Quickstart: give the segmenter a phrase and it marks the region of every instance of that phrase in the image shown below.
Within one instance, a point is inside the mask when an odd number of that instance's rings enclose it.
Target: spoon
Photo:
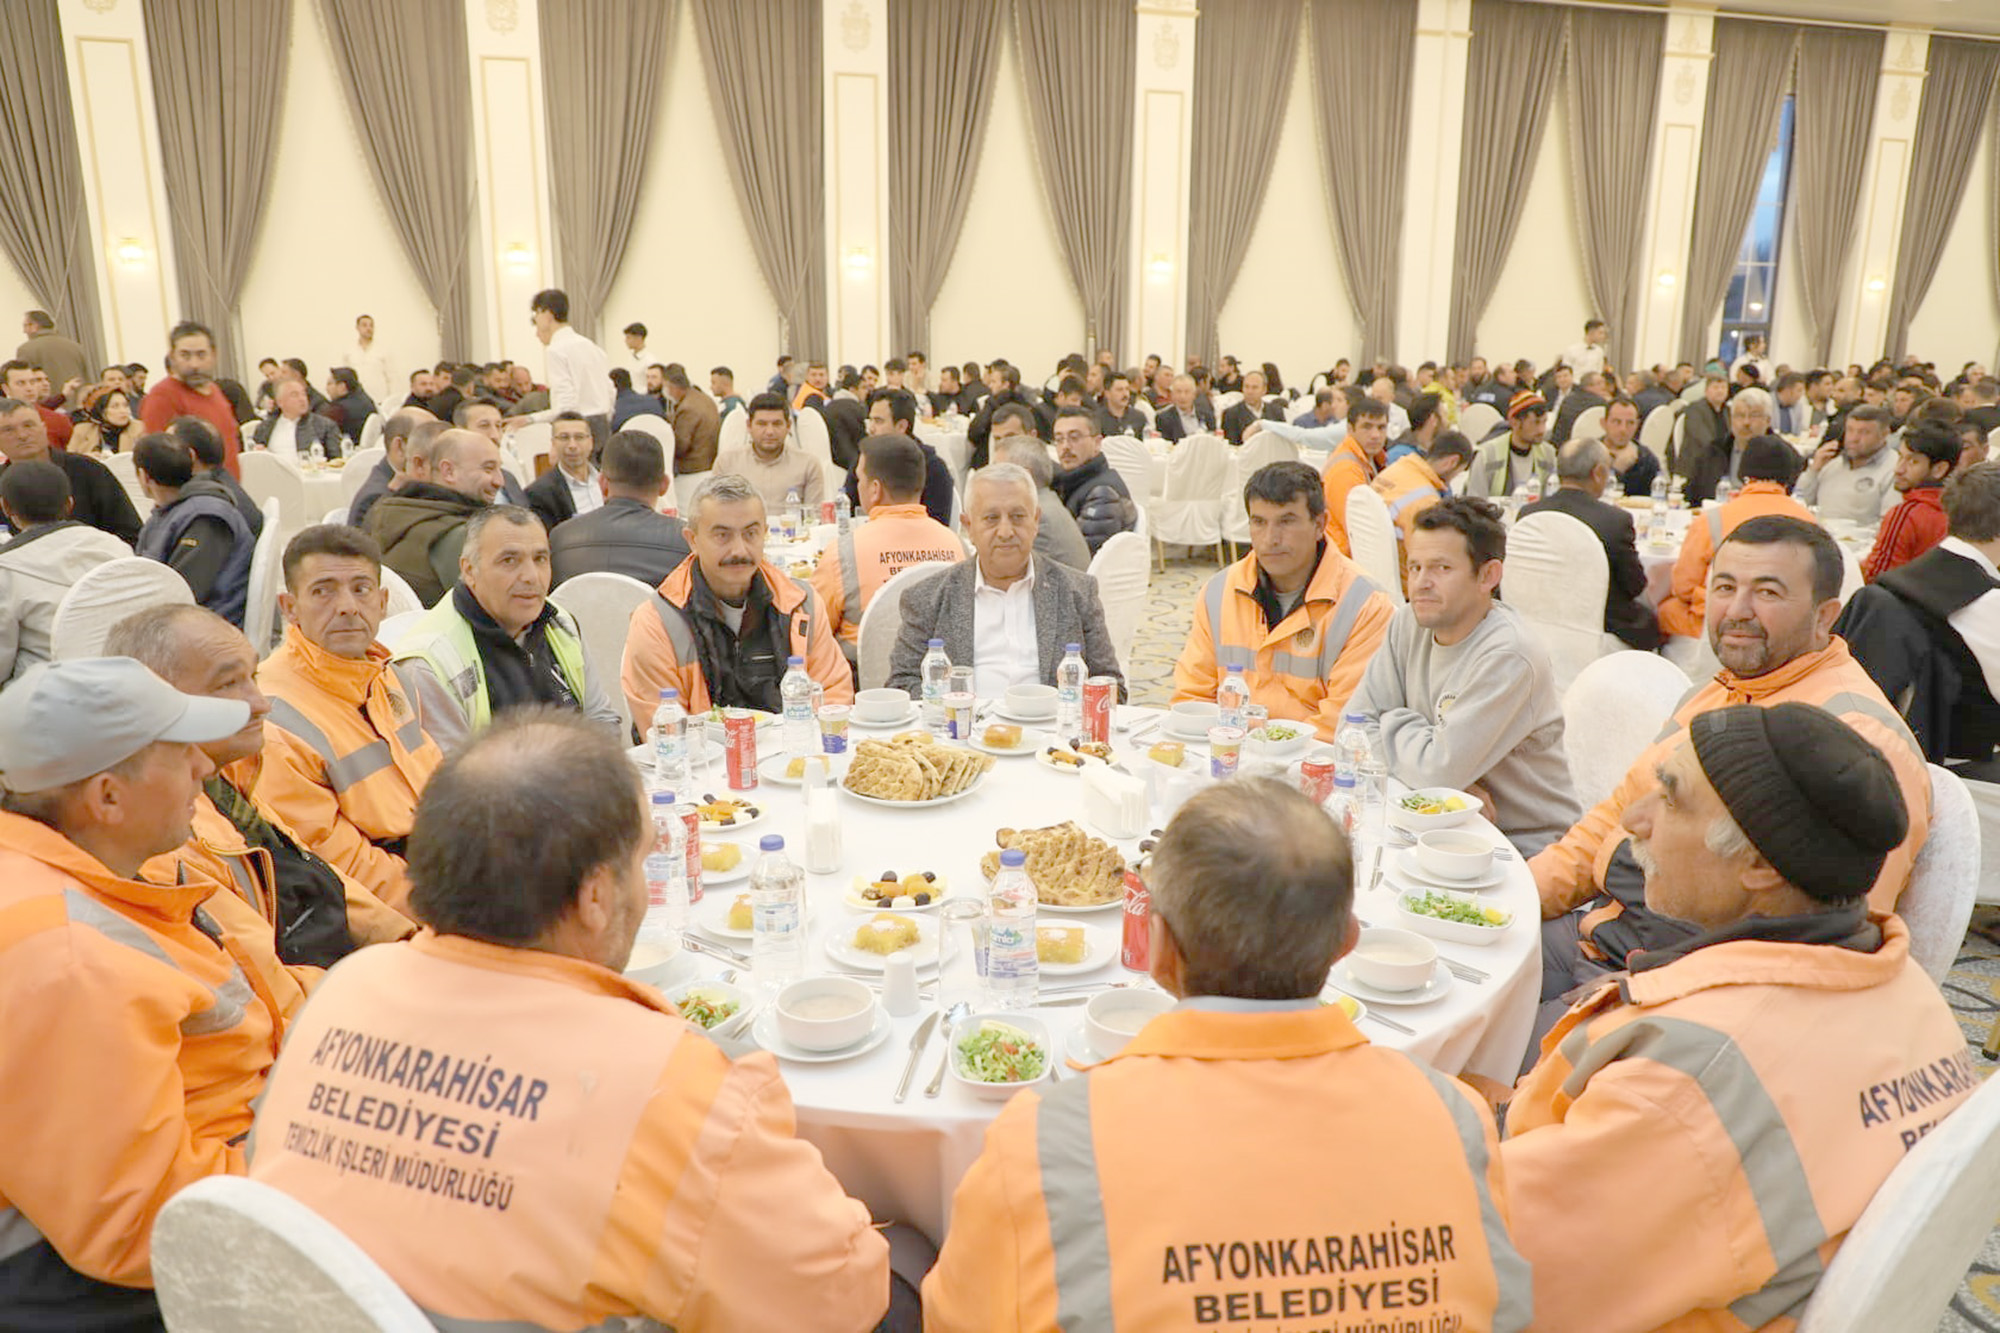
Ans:
[[[972,1012],[969,1002],[961,1000],[950,1007],[945,1013],[941,1028],[945,1041],[945,1049],[935,1072],[924,1092],[926,1099],[939,1096],[951,1056],[953,1036],[958,1026]]]

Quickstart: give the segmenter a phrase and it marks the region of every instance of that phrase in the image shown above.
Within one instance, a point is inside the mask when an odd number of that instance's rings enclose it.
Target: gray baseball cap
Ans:
[[[244,701],[191,696],[177,691],[141,663],[131,658],[95,658],[37,664],[0,692],[0,788],[23,794],[52,790],[108,770],[156,742],[204,743],[228,737],[248,724],[250,709]]]

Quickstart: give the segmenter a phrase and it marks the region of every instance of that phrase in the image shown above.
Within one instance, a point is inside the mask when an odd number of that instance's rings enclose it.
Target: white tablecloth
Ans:
[[[946,1050],[936,1035],[927,1044],[908,1099],[899,1106],[891,1098],[922,1014],[896,1020],[885,1044],[850,1061],[824,1064],[781,1063],[797,1109],[801,1135],[818,1146],[837,1177],[880,1218],[910,1221],[935,1238],[942,1236],[951,1193],[977,1154],[998,1104],[977,1100],[948,1078],[939,1098],[926,1100],[921,1093]],[[983,890],[978,861],[1000,827],[1036,827],[1081,818],[1079,779],[1054,773],[1029,757],[1000,758],[975,795],[926,810],[893,810],[842,796],[844,868],[836,875],[808,875],[810,969],[828,970],[822,946],[829,935],[852,932],[859,917],[841,901],[854,875],[931,870],[946,878],[956,894]],[[1490,947],[1438,943],[1441,953],[1489,973],[1486,983],[1455,982],[1445,996],[1419,1007],[1382,1006],[1381,1014],[1416,1030],[1411,1037],[1364,1019],[1362,1030],[1376,1043],[1404,1050],[1446,1072],[1470,1071],[1511,1083],[1528,1042],[1540,986],[1539,911],[1531,878],[1520,859],[1505,861],[1507,881],[1487,895],[1516,914],[1516,922]],[[768,813],[737,837],[754,856],[759,835],[781,833],[799,860],[805,832],[801,791],[766,783],[755,794]],[[1395,924],[1394,889],[1358,893],[1356,914],[1378,925]],[[1117,907],[1086,915],[1045,914],[1045,921],[1086,925],[1115,939],[1123,924]],[[1078,1006],[1037,1009],[1061,1044],[1082,1024]],[[969,959],[961,926],[958,956],[947,967],[947,996],[970,987]],[[1083,977],[1046,977],[1048,987],[1090,980],[1135,980],[1113,956],[1107,966]],[[719,755],[702,791],[725,794]],[[747,891],[747,880],[712,888],[717,898]],[[711,976],[726,964],[704,957],[690,967]],[[1145,721],[1154,710],[1120,708],[1120,720]],[[759,735],[768,757],[778,746],[775,729]],[[1136,748],[1122,733],[1113,738],[1120,751]],[[1137,852],[1136,838],[1118,844],[1128,855]]]

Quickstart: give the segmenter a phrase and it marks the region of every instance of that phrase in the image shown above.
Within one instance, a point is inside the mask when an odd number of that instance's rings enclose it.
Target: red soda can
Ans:
[[[837,512],[835,502],[831,500],[823,500],[820,507],[820,523],[833,526],[837,521]]]
[[[1309,756],[1301,761],[1299,785],[1302,793],[1316,804],[1323,804],[1332,794],[1336,773],[1335,761],[1329,752],[1323,757]]]
[[[702,857],[700,831],[700,814],[697,806],[692,803],[678,807],[685,826],[687,900],[691,905],[700,902],[702,897]]]
[[[1149,889],[1136,870],[1128,868],[1124,872],[1123,935],[1121,957],[1122,965],[1129,970],[1145,973],[1150,971],[1150,949],[1148,922],[1151,913]]]
[[[1084,684],[1082,698],[1082,723],[1085,740],[1105,744],[1110,742],[1111,710],[1116,698],[1117,678],[1111,675],[1090,676]]]
[[[756,714],[750,709],[730,708],[724,710],[725,748],[728,787],[738,791],[754,790],[758,787],[756,729]]]

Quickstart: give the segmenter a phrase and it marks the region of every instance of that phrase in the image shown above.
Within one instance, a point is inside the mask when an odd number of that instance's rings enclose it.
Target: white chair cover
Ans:
[[[1466,406],[1460,410],[1458,429],[1472,442],[1476,445],[1493,431],[1503,420],[1502,413],[1490,404],[1483,402],[1478,402]]]
[[[411,611],[420,612],[424,609],[420,600],[406,580],[394,570],[384,565],[381,570],[380,582],[388,592],[385,616],[392,617]]]
[[[1980,822],[1981,841],[1980,865],[1975,901],[1981,904],[2000,904],[2000,784],[1961,778]]]
[[[331,525],[346,525],[347,517],[349,510],[347,506],[342,506],[327,511],[320,520],[320,524]]]
[[[260,659],[271,649],[277,610],[276,599],[282,583],[282,554],[285,543],[281,530],[278,502],[274,498],[263,500],[264,525],[255,544],[249,577],[243,632]]]
[[[552,423],[538,422],[522,426],[506,437],[510,448],[525,475],[522,479],[524,484],[536,479],[536,458],[552,455]]]
[[[1581,412],[1572,424],[1571,439],[1592,439],[1601,438],[1604,433],[1603,427],[1604,407],[1591,407]]]
[[[151,504],[138,479],[132,455],[128,451],[100,456],[100,460],[119,482],[135,505],[140,507],[142,517],[150,510]]]
[[[662,444],[668,474],[672,475],[674,468],[676,437],[671,425],[663,416],[648,413],[636,415],[628,419],[622,429],[642,431],[658,440]]]
[[[887,684],[893,648],[901,625],[900,603],[905,592],[916,582],[951,568],[952,562],[928,561],[905,566],[884,582],[867,605],[857,628],[856,649],[859,689],[880,688]]]
[[[1096,580],[1107,626],[1122,670],[1129,676],[1129,656],[1136,633],[1145,611],[1151,573],[1150,545],[1148,539],[1132,531],[1117,534],[1107,539],[1090,562],[1088,573]]]
[[[1106,436],[1102,441],[1103,452],[1111,469],[1120,475],[1133,499],[1142,509],[1151,503],[1158,489],[1162,469],[1149,448],[1142,442],[1128,435]]]
[[[725,451],[742,446],[747,441],[747,426],[748,414],[747,410],[738,410],[730,413],[721,420],[718,437],[718,451]]]
[[[1720,670],[1720,665],[1705,634],[1700,636],[1669,636],[1660,651],[1664,657],[1678,667],[1693,681],[1707,681]]]
[[[1228,482],[1228,447],[1218,435],[1199,435],[1185,438],[1168,457],[1164,470],[1161,496],[1150,505],[1152,534],[1158,541],[1195,546],[1212,545],[1219,542],[1222,493]]]
[[[676,513],[683,518],[691,518],[693,511],[693,501],[700,488],[713,473],[713,469],[701,472],[682,474],[674,478],[672,493]],[[743,415],[740,413],[732,413],[732,417]]]
[[[1608,797],[1642,752],[1657,738],[1660,730],[1691,686],[1688,678],[1676,665],[1653,653],[1624,650],[1600,658],[1583,668],[1563,696],[1565,750],[1578,800],[1586,811]]]
[[[819,461],[824,473],[823,481],[828,496],[845,486],[846,470],[836,465],[830,452],[830,439],[824,415],[814,408],[807,408],[796,415],[794,429],[794,438],[805,453]]]
[[[262,450],[246,450],[239,455],[242,486],[251,499],[268,513],[267,500],[276,500],[279,525],[294,529],[305,526],[310,520],[307,507],[304,475],[295,463]]]
[[[343,496],[350,506],[375,466],[387,455],[384,446],[376,444],[359,448],[348,461],[342,470],[341,481]]]
[[[1842,607],[1864,584],[1865,580],[1860,560],[1846,544],[1840,544],[1843,563],[1843,580],[1839,596]]]
[[[2000,1196],[2000,1079],[1988,1079],[1973,1096],[1913,1146],[1876,1192],[1820,1278],[1798,1324],[1797,1333],[1867,1333],[1935,1328],[1994,1224],[1994,1199]]]
[[[1218,419],[1228,408],[1240,404],[1243,396],[1240,391],[1233,391],[1216,395],[1213,401],[1213,407]]]
[[[194,605],[194,595],[183,577],[166,564],[133,555],[109,560],[90,570],[72,585],[59,604],[51,628],[51,647],[55,661],[99,656],[111,628],[133,612],[163,605]]]
[[[383,421],[380,413],[370,413],[364,420],[356,441],[356,453],[378,446],[383,428]]]
[[[326,1333],[435,1333],[434,1325],[355,1242],[296,1199],[260,1182],[233,1176],[209,1176],[184,1188],[162,1207],[151,1237],[153,1277],[166,1326],[173,1333],[256,1333],[279,1328],[310,1328]]]
[[[421,608],[393,613],[387,616],[378,628],[376,640],[393,652],[403,638],[427,613]]]
[[[1399,606],[1407,600],[1400,565],[1396,530],[1381,495],[1368,486],[1356,486],[1348,492],[1344,517],[1354,563]]]
[[[1242,498],[1242,488],[1257,471],[1273,463],[1299,460],[1300,446],[1267,431],[1260,431],[1255,437],[1235,450],[1232,493],[1223,497],[1221,524],[1223,538],[1231,543],[1248,544],[1250,540],[1247,508]]]
[[[1675,424],[1680,415],[1678,403],[1666,403],[1656,407],[1649,412],[1641,425],[1638,438],[1641,446],[1647,449],[1664,465],[1667,448],[1674,436]]]
[[[1931,814],[1928,836],[1912,868],[1910,879],[1896,909],[1911,931],[1911,956],[1941,984],[1963,943],[1979,884],[1982,844],[1979,815],[1967,786],[1958,776],[1937,764],[1930,764]]]
[[[629,707],[618,684],[632,611],[652,595],[653,590],[636,578],[612,572],[588,572],[565,581],[551,594],[551,600],[574,617],[580,630],[586,659],[595,675],[611,695],[622,719],[630,723]]]
[[[1502,590],[1505,600],[1533,624],[1552,660],[1558,692],[1566,691],[1583,668],[1605,654],[1607,637],[1602,626],[1608,581],[1608,560],[1600,541],[1587,525],[1569,515],[1543,511],[1518,520],[1509,531]]]

